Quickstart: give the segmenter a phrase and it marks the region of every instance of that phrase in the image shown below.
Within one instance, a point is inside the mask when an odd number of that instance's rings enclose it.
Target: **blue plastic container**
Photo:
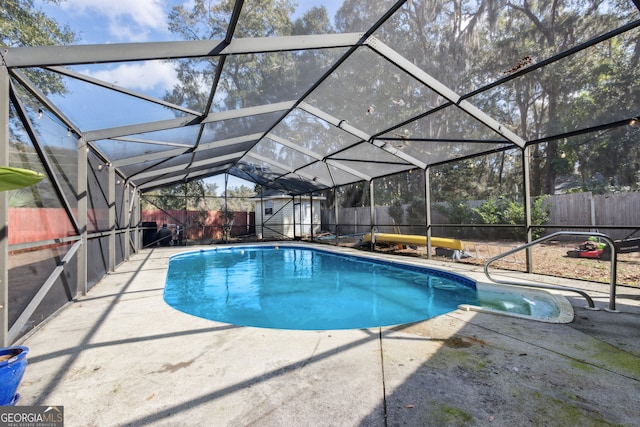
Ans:
[[[14,406],[19,398],[17,390],[27,365],[27,358],[28,348],[23,346],[11,346],[13,347],[0,348],[0,406]]]

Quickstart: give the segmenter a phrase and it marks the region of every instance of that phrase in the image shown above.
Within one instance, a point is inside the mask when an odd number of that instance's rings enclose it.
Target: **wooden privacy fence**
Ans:
[[[617,193],[601,195],[586,193],[562,194],[549,196],[546,203],[549,209],[549,220],[546,225],[562,227],[567,230],[585,231],[584,227],[578,229],[571,226],[588,226],[596,230],[600,226],[623,226],[640,228],[640,192]],[[370,219],[371,215],[369,207],[356,207],[352,208],[338,208],[339,234],[366,233],[370,231]],[[394,232],[393,222],[387,206],[376,206],[374,216],[376,225],[379,232]],[[333,209],[322,212],[323,229],[334,231],[335,215]],[[631,229],[604,229],[600,232],[610,235],[614,239],[624,239],[635,230]],[[449,224],[448,218],[437,210],[432,208],[432,224]],[[472,208],[480,206],[483,201],[473,200],[465,203]],[[409,204],[405,204],[404,224],[408,224],[407,217]],[[559,230],[555,228],[547,230],[548,234]],[[640,236],[640,230],[635,236]]]
[[[8,235],[9,244],[17,244],[51,240],[76,235],[76,233],[63,208],[9,208]],[[223,213],[218,211],[208,211],[203,215],[198,211],[174,211],[142,210],[142,222],[155,222],[159,228],[163,223],[183,225],[189,225],[187,239],[221,239],[224,232],[223,228],[224,222]],[[255,233],[255,212],[234,212],[230,236],[237,236]],[[88,215],[88,232],[104,231],[108,229],[108,210],[89,210]]]
[[[640,228],[640,192],[617,193],[601,195],[586,192],[582,193],[555,195],[551,196],[547,199],[550,211],[550,220],[547,224],[561,226],[567,230],[572,230],[571,225],[590,226],[595,230],[600,226],[628,226]],[[635,230],[629,229],[620,229],[618,230],[600,230],[614,239],[623,239]],[[640,231],[634,236],[640,238]],[[558,230],[547,230],[550,233]],[[586,231],[584,230],[573,229],[577,231]]]
[[[76,234],[73,227],[64,209],[60,208],[9,208],[8,217],[8,240],[10,245],[24,243],[35,242],[67,237]]]
[[[225,220],[223,211],[216,211],[152,210],[142,210],[141,222],[155,222],[158,228],[165,224],[176,224],[186,229],[186,238],[190,240],[209,239],[222,239],[224,236],[224,230]],[[233,218],[229,223],[231,224],[230,233],[231,237],[246,235],[255,233],[255,212],[232,212]]]
[[[550,214],[548,224],[570,230],[576,225],[592,227],[595,231],[600,226],[623,226],[640,228],[640,192],[633,192],[599,195],[588,192],[582,193],[554,195],[547,198]],[[9,225],[8,230],[9,244],[15,244],[42,241],[74,235],[75,232],[63,208],[9,208]],[[224,222],[223,213],[219,211],[177,211],[143,210],[141,222],[155,222],[159,228],[164,223],[188,224],[188,239],[222,239]],[[366,233],[370,231],[370,210],[367,206],[356,208],[340,208],[338,213],[340,229],[339,234]],[[255,212],[234,212],[231,236],[237,236],[255,233]],[[108,212],[104,210],[95,210],[88,213],[88,228],[90,232],[106,229]],[[375,220],[380,232],[394,232],[388,207],[376,207]],[[323,230],[335,231],[334,209],[325,209],[322,213]],[[615,239],[623,239],[632,233],[634,229],[602,229],[601,231]],[[448,222],[447,218],[432,208],[432,220],[435,224]],[[479,206],[479,201],[468,201],[475,206]],[[558,228],[549,228],[548,232],[555,232]]]

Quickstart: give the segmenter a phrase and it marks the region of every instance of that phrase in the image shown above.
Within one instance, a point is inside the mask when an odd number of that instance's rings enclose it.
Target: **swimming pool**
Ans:
[[[218,248],[181,253],[170,258],[164,295],[165,302],[178,310],[199,317],[236,325],[286,329],[316,330],[365,328],[402,324],[420,321],[453,311],[459,307],[480,310],[491,298],[484,287],[480,293],[476,286],[476,281],[464,276],[422,266],[407,265],[385,260],[342,254],[330,251],[292,245],[281,246],[261,245]],[[526,315],[530,315],[520,299],[505,303]]]

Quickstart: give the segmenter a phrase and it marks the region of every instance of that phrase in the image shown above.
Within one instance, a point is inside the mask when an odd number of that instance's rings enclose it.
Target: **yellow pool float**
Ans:
[[[407,244],[426,246],[427,244],[427,237],[422,235],[409,235],[385,233],[374,233],[376,243],[377,242]],[[436,237],[431,237],[431,244],[433,247],[437,247],[455,250],[463,250],[463,242],[457,239]],[[371,233],[366,233],[363,238],[363,242],[371,242]]]

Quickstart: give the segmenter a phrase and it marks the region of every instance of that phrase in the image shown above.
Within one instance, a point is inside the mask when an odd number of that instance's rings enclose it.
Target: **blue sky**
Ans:
[[[167,16],[173,7],[181,4],[188,5],[191,0],[62,0],[59,5],[41,0],[35,0],[34,5],[62,25],[68,25],[79,37],[78,44],[126,43],[175,40],[176,36],[168,31]],[[96,78],[133,90],[138,90],[150,95],[157,89],[155,96],[163,96],[165,87],[172,87],[177,75],[171,64],[160,61],[148,62],[130,63],[100,67],[93,66],[89,69],[76,68],[76,71],[87,73]],[[304,10],[315,4],[321,4],[327,7],[331,18],[344,0],[307,1],[299,0]],[[252,187],[252,183],[229,177],[229,187],[235,187],[243,184]],[[220,191],[224,190],[224,175],[210,179],[217,184]]]
[[[62,25],[68,25],[80,38],[78,44],[124,43],[175,40],[176,36],[168,31],[167,16],[173,7],[181,4],[188,5],[191,1],[169,0],[62,0],[59,5],[40,0],[36,0],[35,5]],[[124,64],[114,67],[105,67],[97,72],[93,66],[90,75],[108,82],[117,82],[121,86],[150,93],[154,86],[163,87],[172,86],[171,82],[176,79],[176,74],[171,65],[159,61],[134,64]],[[316,4],[325,5],[331,18],[344,0],[304,1],[298,1],[306,9]]]

